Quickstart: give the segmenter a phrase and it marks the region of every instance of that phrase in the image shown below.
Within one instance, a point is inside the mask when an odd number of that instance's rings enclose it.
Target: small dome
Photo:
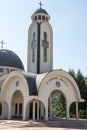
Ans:
[[[39,13],[43,13],[48,15],[47,11],[41,8],[39,9],[38,9],[33,13],[35,14]]]
[[[37,9],[31,17],[32,20],[35,21],[40,22],[45,21],[49,21],[50,19],[50,17],[46,10],[45,10],[41,8],[40,8],[38,9]]]
[[[24,67],[21,60],[20,59],[15,53],[9,50],[1,49],[0,50],[0,66],[4,66],[13,67],[24,70]]]

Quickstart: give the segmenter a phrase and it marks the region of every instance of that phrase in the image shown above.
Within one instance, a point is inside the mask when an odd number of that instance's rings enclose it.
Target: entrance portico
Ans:
[[[42,80],[40,86],[38,90],[39,90],[39,97],[44,103],[46,107],[46,110],[51,110],[48,113],[48,119],[52,119],[53,114],[52,111],[52,99],[53,95],[54,95],[58,92],[59,92],[63,95],[65,99],[66,109],[66,119],[69,119],[70,117],[69,113],[70,107],[71,104],[73,104],[71,103],[75,101],[76,103],[76,114],[78,119],[78,100],[79,102],[81,98],[80,97],[79,89],[78,88],[73,78],[66,72],[62,70],[55,70],[53,71],[52,71],[48,73],[47,74]],[[46,96],[44,94],[45,92]],[[45,87],[42,87],[43,86]]]
[[[34,99],[30,101],[27,106],[27,113],[28,111],[27,116],[28,114],[27,119],[32,119],[33,121],[37,120],[44,119],[45,115],[45,107],[43,103],[39,100],[35,99]]]

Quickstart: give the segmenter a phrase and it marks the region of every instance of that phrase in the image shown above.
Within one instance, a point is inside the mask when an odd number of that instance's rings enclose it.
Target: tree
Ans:
[[[53,98],[52,104],[53,110],[53,114],[58,117],[65,117],[66,113],[66,105],[65,98],[63,96],[63,94],[62,96],[59,92],[59,94],[56,94]]]
[[[69,73],[75,80],[78,86],[81,96],[81,98],[85,99],[86,101],[87,99],[87,77],[84,77],[79,69],[76,74],[74,71],[74,70],[69,69]],[[82,113],[82,116],[84,114],[85,115],[87,111],[87,102],[83,102],[81,103],[80,101],[79,106],[79,115],[80,117]],[[70,112],[72,112],[69,114],[73,115],[74,114],[75,116],[75,103],[73,103],[70,108]]]
[[[76,80],[76,75],[74,70],[72,69],[73,70],[69,69],[68,73]]]
[[[86,99],[87,97],[87,90],[85,77],[83,76],[80,70],[79,69],[76,75],[76,82],[79,88],[81,95],[82,98]]]
[[[80,91],[81,97],[85,99],[87,99],[87,80],[86,79],[82,74],[80,70],[79,69],[76,74],[75,71],[70,69],[69,69],[69,72],[68,73],[73,77],[77,84]]]

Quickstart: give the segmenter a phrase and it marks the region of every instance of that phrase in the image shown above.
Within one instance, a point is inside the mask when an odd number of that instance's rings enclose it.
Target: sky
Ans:
[[[83,75],[87,77],[87,0],[41,0],[42,4],[43,4],[42,8],[46,10],[51,17],[50,21],[49,21],[52,26],[53,30],[53,69],[60,69],[60,68],[66,71],[70,70],[68,69],[74,69],[76,73],[78,69],[80,69]],[[23,63],[25,68],[26,71],[27,69],[27,54],[28,34],[28,28],[32,21],[31,19],[31,15],[35,12],[35,10],[39,8],[39,0],[0,0],[0,41],[2,41],[2,40],[6,43],[3,47],[4,49],[8,49],[13,51],[19,56]]]

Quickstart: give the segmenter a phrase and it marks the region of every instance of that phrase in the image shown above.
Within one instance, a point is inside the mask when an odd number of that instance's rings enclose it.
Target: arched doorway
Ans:
[[[53,119],[66,118],[66,100],[64,94],[60,91],[56,90],[52,92],[49,97],[48,106],[48,115],[49,119]]]
[[[34,120],[44,119],[45,117],[45,108],[43,103],[39,100],[34,99],[30,101],[27,106],[28,117],[26,118]]]
[[[12,114],[12,119],[22,119],[23,111],[23,96],[21,92],[22,91],[17,90],[13,95],[12,100],[12,110],[11,108],[12,112],[11,111]]]

